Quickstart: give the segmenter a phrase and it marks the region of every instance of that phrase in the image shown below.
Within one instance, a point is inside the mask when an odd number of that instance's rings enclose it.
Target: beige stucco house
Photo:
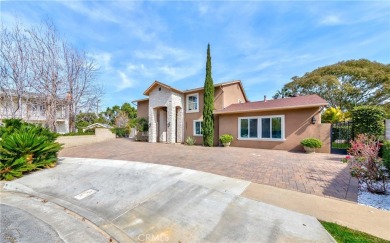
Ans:
[[[265,100],[250,103],[240,80],[215,84],[214,113],[214,144],[219,145],[219,135],[228,133],[233,135],[234,139],[231,146],[296,151],[303,150],[299,142],[305,137],[315,137],[321,139],[325,145],[318,152],[330,152],[330,124],[321,124],[321,109],[328,104],[325,100],[316,95],[294,97],[274,100]],[[148,142],[183,143],[188,136],[196,138],[196,144],[202,144],[203,96],[204,92],[203,87],[181,91],[156,80],[144,93],[148,98],[132,101],[137,104],[137,115],[149,120]]]
[[[22,96],[18,99],[17,95],[10,91],[6,92],[0,91],[0,124],[4,118],[5,119],[14,118],[21,119],[27,122],[37,124],[44,124],[46,120],[46,112],[45,103],[43,99],[35,94],[27,93]],[[58,133],[63,134],[69,132],[69,121],[66,106],[63,100],[59,100],[57,105],[56,118],[56,128]]]

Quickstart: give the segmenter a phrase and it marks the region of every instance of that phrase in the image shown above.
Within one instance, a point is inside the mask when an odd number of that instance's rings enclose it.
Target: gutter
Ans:
[[[250,113],[257,112],[270,111],[285,110],[298,109],[307,108],[322,107],[328,105],[327,103],[320,103],[322,104],[308,105],[295,106],[285,107],[270,108],[258,109],[242,110],[230,111],[226,111],[220,110],[222,111],[216,111],[212,113],[214,114],[226,114],[245,113]]]

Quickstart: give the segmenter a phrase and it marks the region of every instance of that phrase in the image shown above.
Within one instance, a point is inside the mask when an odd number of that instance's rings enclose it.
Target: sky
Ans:
[[[340,61],[363,58],[387,64],[390,64],[390,1],[212,1],[8,1],[0,1],[0,18],[3,25],[10,26],[16,19],[26,25],[37,25],[49,18],[65,38],[79,49],[84,50],[95,60],[99,67],[99,74],[96,81],[104,88],[103,107],[117,105],[143,98],[143,92],[156,80],[182,90],[202,87],[204,83],[207,43],[211,44],[212,76],[215,83],[241,80],[250,101],[262,100],[265,94],[269,99],[294,76],[301,76],[319,67],[336,63]]]

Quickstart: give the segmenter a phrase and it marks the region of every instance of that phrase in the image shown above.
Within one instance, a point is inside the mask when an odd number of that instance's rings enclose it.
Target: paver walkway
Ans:
[[[59,155],[63,157],[72,157],[95,158],[138,161],[169,165],[207,172],[273,186],[321,196],[337,198],[357,202],[358,182],[350,176],[348,166],[340,162],[342,156],[330,154],[311,154],[295,153],[283,151],[231,147],[227,148],[219,147],[207,148],[199,146],[191,146],[154,143],[134,142],[128,139],[116,139],[116,140],[88,145],[63,149]]]

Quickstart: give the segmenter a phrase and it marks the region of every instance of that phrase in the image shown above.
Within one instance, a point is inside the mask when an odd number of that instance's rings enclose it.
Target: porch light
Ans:
[[[316,119],[314,115],[311,120],[311,123],[314,124],[316,123]]]
[[[168,122],[167,126],[170,127],[170,122]]]

